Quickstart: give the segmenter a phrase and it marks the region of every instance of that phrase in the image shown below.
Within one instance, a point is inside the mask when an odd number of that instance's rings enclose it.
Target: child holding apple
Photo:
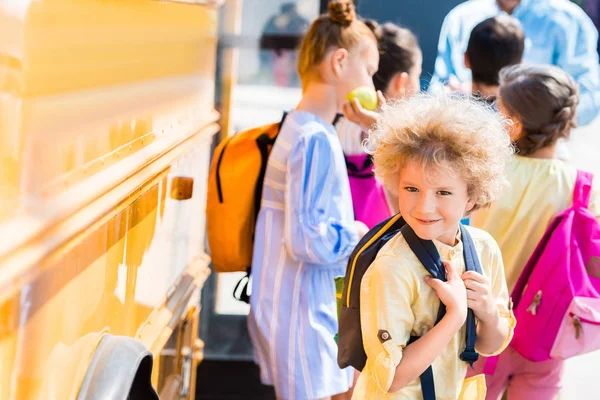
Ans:
[[[375,111],[379,96],[379,103],[385,102],[384,97],[391,100],[398,100],[416,93],[420,90],[420,79],[422,64],[422,54],[415,35],[409,30],[388,22],[380,26],[375,21],[369,20],[365,22],[377,36],[380,55],[378,70],[372,78],[377,93],[369,86],[360,87],[352,91],[342,108],[346,118],[335,124],[345,155],[352,195],[355,218],[370,227],[375,225],[398,211],[396,199],[386,191],[381,183],[375,179],[372,171],[373,167],[371,157],[365,153],[362,144],[368,130],[375,124],[378,115]]]
[[[354,220],[351,198],[342,149],[331,121],[341,107],[347,94],[357,87],[372,84],[372,77],[377,70],[379,55],[375,36],[365,24],[357,19],[353,3],[349,0],[330,1],[328,14],[322,15],[313,22],[302,42],[299,55],[298,69],[302,84],[303,96],[297,107],[288,114],[270,154],[264,182],[261,206],[257,221],[252,266],[252,284],[251,307],[248,324],[256,362],[260,367],[262,383],[274,386],[277,399],[342,399],[352,384],[353,370],[340,370],[337,364],[337,347],[334,337],[338,329],[334,278],[344,274],[348,256],[368,227]]]

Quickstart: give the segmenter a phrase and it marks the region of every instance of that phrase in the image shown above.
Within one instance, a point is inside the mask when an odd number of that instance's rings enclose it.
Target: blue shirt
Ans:
[[[566,0],[521,0],[520,4],[513,10],[512,16],[520,21],[526,36],[524,61],[533,64],[550,64],[558,66],[573,76],[580,88],[580,103],[578,109],[578,124],[584,125],[592,121],[600,110],[600,70],[597,50],[598,32],[590,18],[580,7]],[[453,75],[461,82],[471,81],[471,73],[464,65],[464,56],[472,29],[479,23],[488,18],[503,13],[495,0],[471,0],[457,6],[446,16],[441,30],[434,73],[431,83],[433,87],[443,84]]]
[[[270,154],[265,176],[260,210],[256,224],[252,269],[251,309],[248,318],[248,327],[253,346],[255,362],[259,365],[262,383],[274,386],[277,397],[292,400],[324,398],[347,391],[352,383],[353,372],[351,368],[341,370],[337,363],[337,345],[334,338],[338,330],[335,278],[345,275],[347,260],[359,239],[354,219],[350,188],[341,145],[333,126],[311,113],[295,110],[288,114]]]

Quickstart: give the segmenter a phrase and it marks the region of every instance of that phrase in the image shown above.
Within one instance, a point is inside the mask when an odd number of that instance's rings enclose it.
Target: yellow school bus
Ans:
[[[207,276],[209,260],[205,252],[205,196],[211,144],[218,127],[214,99],[218,11],[220,0],[0,0],[0,400],[57,399],[97,399],[154,398],[153,387],[161,399],[194,397],[195,367],[202,357],[202,342],[197,338],[200,291]]]

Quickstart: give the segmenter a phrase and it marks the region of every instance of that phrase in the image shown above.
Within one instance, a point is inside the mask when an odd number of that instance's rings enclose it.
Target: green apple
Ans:
[[[355,89],[347,95],[347,99],[351,101],[355,98],[357,98],[363,108],[373,111],[377,109],[378,103],[378,99],[376,91],[372,87],[366,86],[362,86]]]

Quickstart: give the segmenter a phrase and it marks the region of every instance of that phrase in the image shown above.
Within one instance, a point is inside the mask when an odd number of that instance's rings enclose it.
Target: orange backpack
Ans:
[[[269,155],[285,117],[285,113],[281,121],[243,131],[224,140],[215,150],[209,173],[207,196],[207,234],[213,268],[217,272],[249,271],[252,259],[256,219],[260,208],[263,184]]]

